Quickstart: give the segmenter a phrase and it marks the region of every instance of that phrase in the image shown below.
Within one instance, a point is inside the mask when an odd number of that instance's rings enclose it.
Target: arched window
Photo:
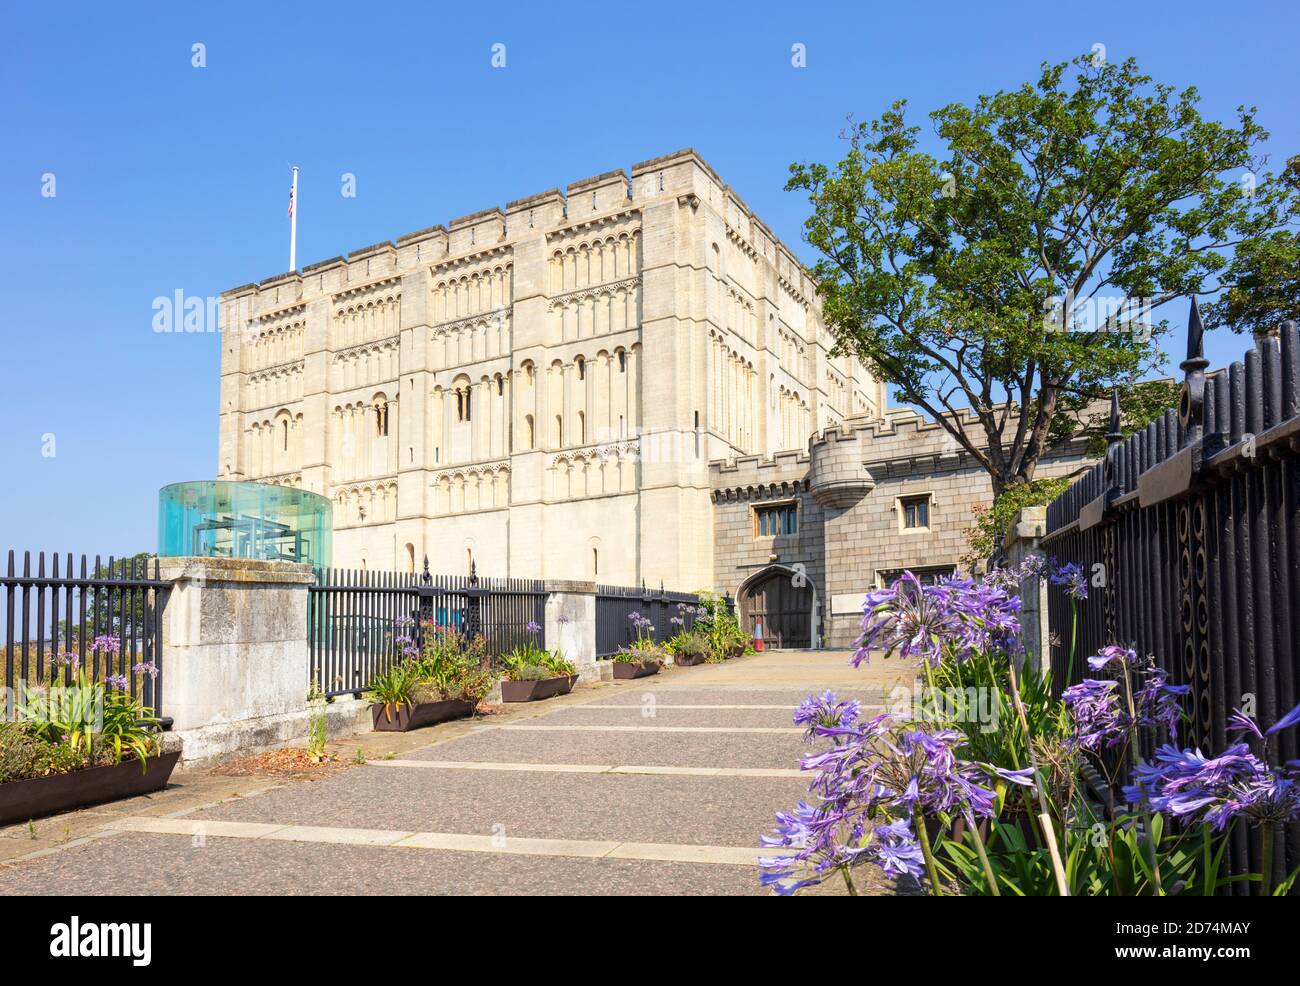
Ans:
[[[579,444],[586,444],[587,439],[585,413],[582,411],[577,412],[578,418],[579,440]]]
[[[531,414],[525,416],[526,432],[527,448],[531,449],[535,448],[535,425],[533,416]]]
[[[580,355],[575,362],[579,381],[580,380],[585,380],[585,360]]]
[[[287,418],[281,420],[282,450],[287,452],[289,447],[289,421]]]
[[[620,349],[618,356],[619,372],[626,372],[626,352]]]
[[[563,417],[560,413],[555,416],[555,432],[553,438],[553,447],[559,447],[563,445]]]
[[[382,398],[376,398],[374,406],[376,437],[386,437],[389,433],[388,408],[386,400]]]
[[[592,548],[592,569],[593,579],[599,574],[598,553],[598,549],[595,547]]]

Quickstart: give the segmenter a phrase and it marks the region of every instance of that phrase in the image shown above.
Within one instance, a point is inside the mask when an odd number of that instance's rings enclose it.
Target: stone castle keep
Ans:
[[[820,323],[812,284],[795,257],[696,153],[687,150],[571,184],[564,193],[552,190],[224,293],[219,477],[296,485],[326,495],[334,502],[334,560],[340,566],[409,570],[428,555],[436,571],[461,573],[474,561],[483,574],[580,579],[692,589],[714,584],[710,460],[804,449],[812,433],[883,407],[883,389],[855,360],[829,355],[832,341]]]
[[[334,565],[414,572],[427,554],[434,572],[578,580],[690,590],[714,586],[735,595],[743,618],[774,644],[849,643],[863,592],[900,567],[951,572],[977,505],[991,501],[989,482],[938,425],[886,407],[885,388],[852,356],[834,356],[810,279],[795,256],[696,153],[688,149],[516,201],[223,293],[219,477],[290,485],[326,495],[334,503]],[[1082,457],[1077,449],[1044,464],[1042,475],[1054,475]]]

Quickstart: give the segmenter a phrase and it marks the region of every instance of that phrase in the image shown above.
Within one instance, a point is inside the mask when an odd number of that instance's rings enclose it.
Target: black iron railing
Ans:
[[[1052,663],[1058,690],[1086,675],[1085,658],[1107,644],[1124,644],[1154,657],[1173,683],[1189,685],[1191,721],[1179,735],[1180,744],[1218,752],[1234,739],[1226,729],[1233,708],[1249,708],[1262,725],[1270,725],[1300,701],[1300,358],[1296,324],[1285,323],[1278,338],[1264,338],[1228,369],[1206,375],[1199,315],[1193,305],[1180,407],[1127,438],[1120,438],[1118,399],[1114,399],[1107,457],[1048,506],[1044,550],[1059,561],[1080,564],[1089,583],[1089,598],[1077,602],[1059,585],[1049,589]],[[1239,827],[1231,851],[1233,871],[1260,870],[1261,842]],[[1275,859],[1274,881],[1300,864],[1300,826],[1292,825],[1283,833]],[[1276,764],[1300,757],[1295,729],[1271,737],[1268,756]],[[1077,648],[1069,681],[1065,674],[1077,612]],[[1234,893],[1249,893],[1248,884],[1236,883]]]
[[[409,650],[420,650],[425,633],[453,631],[472,637],[481,635],[494,665],[515,647],[531,641],[544,646],[545,594],[541,580],[481,578],[474,571],[468,576],[432,576],[426,560],[423,574],[332,569],[320,572],[309,592],[309,676],[327,695],[360,694],[375,675],[385,672]]]
[[[640,587],[627,587],[598,585],[596,593],[596,648],[598,657],[609,658],[639,635],[632,619],[634,613],[650,621],[651,627],[645,634],[662,643],[682,629],[693,625],[699,598],[696,594],[648,589],[644,584]],[[681,619],[683,623],[673,623],[674,619]]]
[[[171,584],[159,579],[157,559],[109,557],[106,563],[96,555],[92,565],[84,554],[75,566],[73,554],[51,554],[48,564],[44,553],[23,552],[20,565],[10,550],[0,580],[4,596],[3,664],[5,695],[0,718],[13,718],[24,689],[56,683],[71,683],[80,669],[97,682],[115,679],[135,698],[161,718],[162,668],[159,616],[163,594]]]

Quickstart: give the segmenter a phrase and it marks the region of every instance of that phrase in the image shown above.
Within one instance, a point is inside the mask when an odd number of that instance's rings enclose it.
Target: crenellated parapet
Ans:
[[[791,450],[768,456],[741,456],[731,459],[711,461],[709,466],[714,502],[789,496],[808,491],[810,458],[807,453],[800,450]]]

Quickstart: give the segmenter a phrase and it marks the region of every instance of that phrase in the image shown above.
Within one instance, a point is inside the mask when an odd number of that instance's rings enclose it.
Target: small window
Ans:
[[[956,573],[953,565],[945,566],[915,567],[908,569],[918,580],[923,585],[934,585],[954,577]],[[881,588],[889,587],[904,574],[904,570],[883,570],[878,573],[878,580]]]
[[[578,377],[579,380],[585,380],[585,360],[581,357],[576,358],[576,365]]]
[[[900,507],[902,518],[902,526],[904,530],[915,529],[926,529],[930,527],[929,518],[930,496],[926,495],[900,498]]]
[[[797,533],[797,503],[785,503],[758,507],[755,508],[755,535],[760,538],[784,535],[792,535]]]
[[[626,352],[619,350],[618,357],[619,371],[621,373],[626,371]]]

